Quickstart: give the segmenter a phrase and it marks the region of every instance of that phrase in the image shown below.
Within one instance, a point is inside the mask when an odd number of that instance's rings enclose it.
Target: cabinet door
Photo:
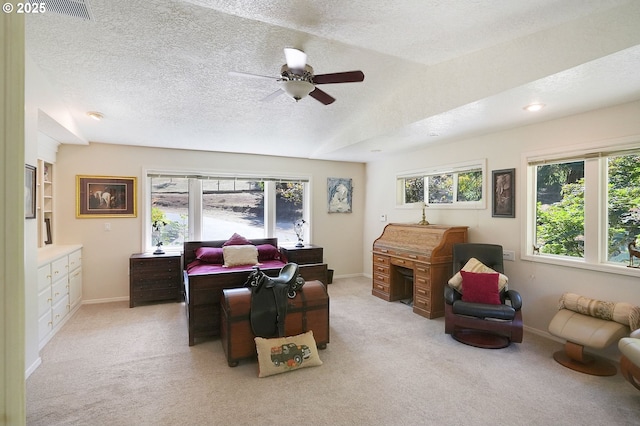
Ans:
[[[70,273],[69,280],[69,291],[70,309],[73,310],[80,301],[82,297],[82,268],[77,268]]]

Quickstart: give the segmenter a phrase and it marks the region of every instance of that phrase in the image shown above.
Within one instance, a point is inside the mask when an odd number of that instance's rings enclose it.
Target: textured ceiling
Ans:
[[[94,20],[89,21],[51,13],[26,17],[27,53],[64,102],[77,123],[76,140],[96,142],[367,162],[394,152],[549,119],[640,98],[640,1],[608,0],[456,0],[411,0],[393,3],[386,0],[264,1],[168,0],[88,0]],[[229,76],[230,70],[277,77],[284,60],[283,47],[303,48],[316,74],[362,69],[366,77],[363,83],[325,84],[321,88],[338,100],[327,107],[309,97],[297,102],[283,95],[268,103],[261,100],[279,88],[277,81]],[[525,113],[521,107],[536,100],[548,106],[537,114]],[[86,111],[100,111],[106,117],[100,123],[87,118]]]

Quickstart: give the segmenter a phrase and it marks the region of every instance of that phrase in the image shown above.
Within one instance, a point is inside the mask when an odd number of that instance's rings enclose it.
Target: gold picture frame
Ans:
[[[121,177],[76,175],[76,217],[80,218],[117,217],[137,217],[137,197],[136,193],[137,185],[137,177]]]

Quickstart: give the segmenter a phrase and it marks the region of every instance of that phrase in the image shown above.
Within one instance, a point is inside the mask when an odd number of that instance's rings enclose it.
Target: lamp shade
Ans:
[[[310,92],[314,90],[314,85],[308,81],[298,80],[289,80],[282,83],[284,91],[291,97],[297,101],[307,96]]]

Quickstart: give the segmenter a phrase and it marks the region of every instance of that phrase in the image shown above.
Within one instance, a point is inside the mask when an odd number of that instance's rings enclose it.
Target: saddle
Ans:
[[[297,291],[304,285],[305,281],[299,274],[299,266],[295,263],[287,263],[280,271],[278,276],[274,278],[268,276],[261,271],[259,267],[254,267],[254,271],[250,274],[244,286],[251,288],[250,315],[250,323],[255,336],[267,338],[276,337],[285,337],[285,321],[289,298],[295,298]]]

